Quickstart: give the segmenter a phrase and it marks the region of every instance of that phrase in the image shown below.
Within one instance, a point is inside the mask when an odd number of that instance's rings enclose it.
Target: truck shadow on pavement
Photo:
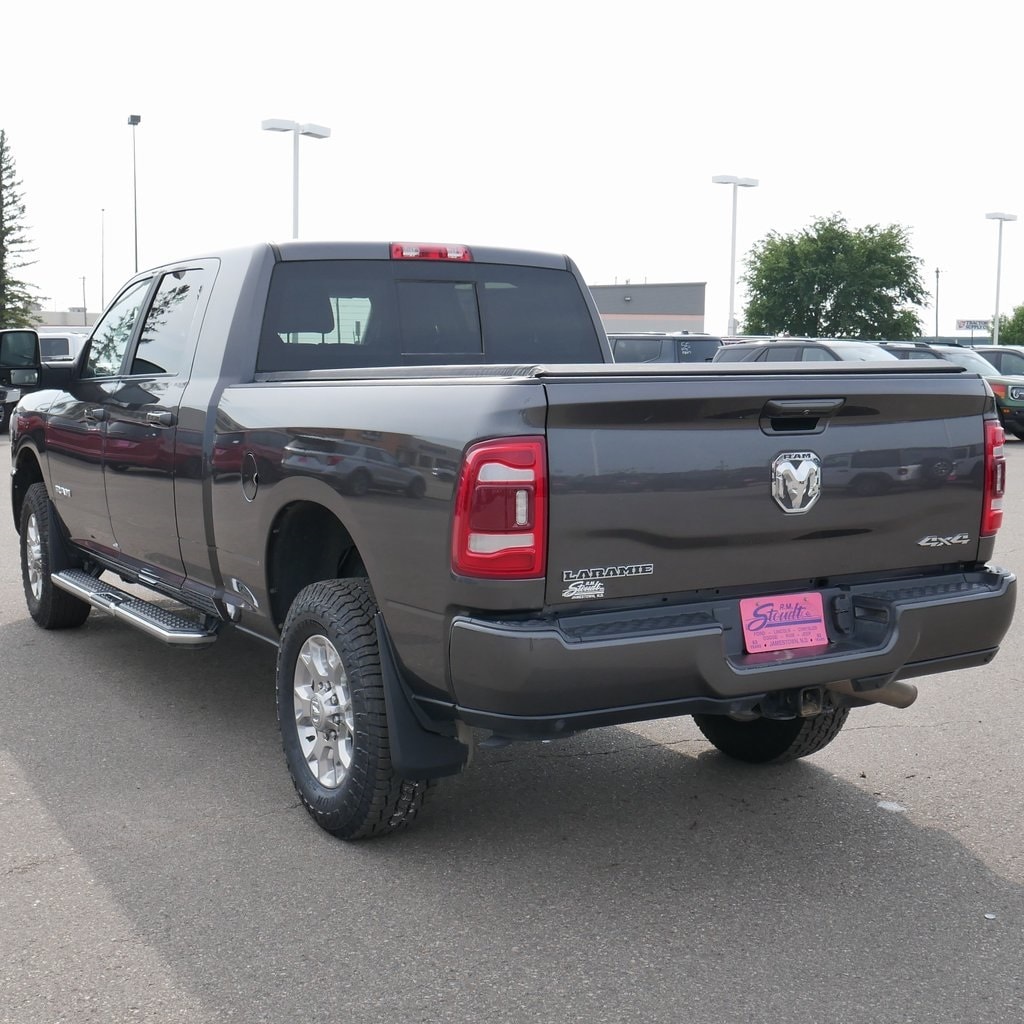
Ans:
[[[206,653],[168,649],[98,614],[82,630],[45,634],[26,619],[0,627],[7,672],[0,718],[0,752],[28,792],[0,892],[19,906],[56,898],[34,858],[53,858],[94,881],[93,899],[125,918],[139,955],[129,996],[145,1009],[148,972],[157,964],[198,1009],[193,1019],[263,1021],[325,1019],[343,1007],[349,1020],[729,1021],[1004,1021],[1021,1018],[1024,891],[1018,881],[996,873],[951,834],[915,821],[912,810],[884,809],[868,782],[863,789],[823,766],[842,766],[844,736],[814,760],[763,769],[736,764],[711,751],[690,721],[595,731],[554,743],[481,750],[467,774],[443,782],[412,829],[385,839],[346,845],[319,831],[298,803],[286,771],[274,719],[274,649],[230,632]],[[34,993],[22,1004],[26,1021],[87,940],[34,949]],[[26,941],[9,919],[0,928],[7,949]],[[19,993],[20,968],[8,962],[0,974]],[[89,986],[65,994],[70,1013]]]

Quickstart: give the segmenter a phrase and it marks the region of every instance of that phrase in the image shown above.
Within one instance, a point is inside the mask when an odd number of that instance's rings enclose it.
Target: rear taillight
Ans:
[[[391,259],[411,260],[413,259],[426,260],[455,261],[469,262],[473,260],[472,254],[468,247],[461,245],[453,245],[430,243],[401,243],[391,243]]]
[[[452,570],[459,575],[483,578],[520,579],[544,577],[546,569],[547,481],[545,441],[540,437],[517,437],[485,442],[472,446],[465,455],[456,493],[452,541]]]
[[[980,533],[982,537],[994,535],[1001,526],[1003,517],[1003,498],[1005,490],[1006,465],[1004,451],[1004,430],[998,421],[990,419],[985,421],[985,489]]]

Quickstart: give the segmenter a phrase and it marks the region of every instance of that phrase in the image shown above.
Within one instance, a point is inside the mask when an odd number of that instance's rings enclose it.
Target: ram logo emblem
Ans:
[[[776,457],[772,464],[772,496],[786,514],[802,514],[810,510],[818,501],[821,491],[821,462],[817,455],[812,452],[785,452]]]

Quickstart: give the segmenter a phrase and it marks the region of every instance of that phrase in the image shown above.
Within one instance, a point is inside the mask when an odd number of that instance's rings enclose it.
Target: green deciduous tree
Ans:
[[[1015,345],[1024,345],[1024,305],[1018,305],[1009,316],[1004,314],[1000,316],[999,337],[1000,344]]]
[[[9,147],[5,131],[0,128],[0,327],[30,327],[39,320],[33,310],[35,300],[30,285],[15,276],[16,272],[34,262],[26,259],[32,252],[24,227],[25,206],[20,190],[21,183],[17,180],[14,160]]]
[[[755,244],[747,258],[745,327],[746,333],[823,337],[852,337],[865,339],[906,338],[921,334],[919,315],[909,306],[922,304],[927,297],[920,271],[922,261],[910,253],[908,231],[899,225],[870,225],[860,230],[850,229],[841,215],[816,219],[809,227],[788,236],[772,232]]]

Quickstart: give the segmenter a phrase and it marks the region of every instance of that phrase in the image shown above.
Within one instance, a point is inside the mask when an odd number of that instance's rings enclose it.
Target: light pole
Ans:
[[[737,202],[738,187],[757,187],[759,183],[757,179],[739,177],[731,175],[716,175],[711,178],[713,183],[732,185],[732,212],[729,303],[728,336],[736,336],[735,299]]]
[[[301,124],[294,121],[279,119],[267,119],[262,121],[262,130],[282,132],[289,131],[293,133],[293,213],[292,238],[298,238],[299,210],[299,135],[320,139],[327,139],[330,135],[330,128],[314,124]]]
[[[940,269],[936,267],[935,272],[936,285],[935,290],[935,335],[936,341],[939,337],[939,289]]]
[[[134,258],[135,272],[138,273],[138,230],[137,207],[137,185],[136,162],[136,127],[141,121],[141,115],[134,114],[129,116],[128,123],[132,128],[132,152],[133,174],[133,203],[134,225]]]
[[[101,312],[105,307],[105,208],[101,208],[101,308]]]
[[[1002,243],[1003,225],[1004,221],[1017,221],[1017,215],[1003,212],[992,212],[985,215],[987,219],[999,221],[998,235],[995,304],[995,311],[993,325],[993,344],[999,345],[999,315]]]

